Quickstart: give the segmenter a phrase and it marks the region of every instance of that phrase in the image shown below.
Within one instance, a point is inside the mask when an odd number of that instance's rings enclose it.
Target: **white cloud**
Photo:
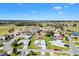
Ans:
[[[61,6],[56,6],[52,9],[59,10],[63,9],[62,8]]]

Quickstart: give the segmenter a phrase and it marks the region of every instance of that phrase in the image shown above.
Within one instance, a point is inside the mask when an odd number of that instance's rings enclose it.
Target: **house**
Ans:
[[[22,34],[21,33],[21,37],[24,39],[28,39],[32,38],[32,35],[28,35],[30,36]]]
[[[36,35],[36,39],[42,39],[44,35],[42,31],[40,30],[39,30]]]
[[[65,43],[64,43],[60,40],[54,40],[56,41],[52,41],[51,44],[54,45],[62,47],[64,47]]]
[[[30,32],[35,33],[38,31],[35,29],[30,29]]]
[[[16,32],[13,32],[12,35],[16,36]]]
[[[59,34],[54,34],[55,39],[61,40],[62,38],[63,40],[63,36]]]
[[[10,35],[6,34],[5,35],[5,40],[9,41],[10,39]]]
[[[17,36],[21,34],[21,32],[13,32],[12,35]]]
[[[37,47],[41,47],[42,49],[46,49],[46,45],[45,40],[36,40],[35,43],[36,48]]]
[[[20,40],[17,44],[23,43],[24,49],[26,49],[28,45],[30,40]]]
[[[40,52],[42,56],[45,56],[45,52],[46,54],[45,50],[41,50]]]
[[[2,36],[0,36],[0,40],[3,40]]]

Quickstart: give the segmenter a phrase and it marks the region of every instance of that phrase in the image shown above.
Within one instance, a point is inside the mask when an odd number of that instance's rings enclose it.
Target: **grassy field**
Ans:
[[[0,53],[4,53],[5,51],[6,50],[0,49]]]
[[[31,42],[29,46],[26,48],[31,49],[37,49],[39,48],[35,47],[34,43],[35,41],[35,37],[33,37],[32,39],[31,37]]]
[[[65,27],[64,30],[68,30],[67,29],[69,30],[78,32],[79,31],[79,27],[67,27],[69,28]]]
[[[18,26],[11,24],[13,25],[6,25],[0,26],[0,35],[4,35],[5,33],[9,33],[10,34],[8,31],[13,28],[14,28],[17,33],[17,30],[20,28],[24,28],[28,29],[29,28],[33,28],[33,26]],[[34,26],[34,28],[39,28],[36,26]]]
[[[0,35],[4,35],[4,34],[9,32],[7,31],[11,29],[12,28],[16,28],[14,29],[18,28],[14,25],[8,25],[6,26],[0,26]]]
[[[54,54],[57,56],[71,56],[69,54],[61,53],[62,52],[58,52]]]

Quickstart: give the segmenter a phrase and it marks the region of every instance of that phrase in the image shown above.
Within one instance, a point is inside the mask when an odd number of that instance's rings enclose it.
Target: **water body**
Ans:
[[[79,36],[79,32],[72,32],[71,35],[75,36]]]

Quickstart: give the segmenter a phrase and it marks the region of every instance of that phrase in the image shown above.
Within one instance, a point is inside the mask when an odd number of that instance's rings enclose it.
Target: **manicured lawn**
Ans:
[[[69,44],[69,40],[68,42],[64,36],[63,42],[66,44]]]
[[[0,47],[4,46],[3,45],[3,42],[1,40],[0,42]]]
[[[16,28],[16,26],[12,25],[9,25],[5,26],[0,26],[0,35],[4,35],[7,31],[8,33],[8,29],[9,30],[12,28]]]
[[[35,41],[35,37],[33,37],[32,39],[31,37],[31,41],[30,45],[26,48],[29,49],[37,49],[39,48],[35,47],[34,43]]]
[[[4,53],[5,51],[6,50],[0,49],[0,53]]]
[[[78,39],[71,39],[74,41],[78,41],[79,37]]]
[[[50,56],[50,53],[48,52],[46,52],[46,56]]]
[[[51,43],[49,43],[51,37],[47,37],[45,36],[44,38],[47,45],[46,48],[48,49],[52,49],[52,47]]]
[[[49,43],[51,37],[45,37],[45,41],[47,44],[46,48],[49,49],[56,49],[63,50],[67,50],[70,49],[66,47],[54,46],[56,45],[51,45],[51,43]],[[69,44],[68,41],[64,40],[65,42],[65,43]]]
[[[11,45],[13,48],[22,49],[24,47],[22,45],[18,45],[18,43],[17,45],[18,41],[22,40],[22,38],[18,38],[18,39],[14,41]]]
[[[70,28],[65,27],[64,30],[67,30],[68,29],[72,31],[79,31],[79,27],[68,27]]]
[[[18,56],[20,54],[17,52],[15,53],[11,53],[10,56]]]
[[[64,50],[68,50],[70,48],[65,47],[55,46],[57,45],[52,45],[52,49]]]
[[[30,52],[26,55],[29,56],[40,56],[42,54],[39,52],[34,52],[32,53]]]
[[[77,45],[75,46],[79,46],[79,42],[73,42]]]
[[[62,56],[62,53],[58,52],[57,53],[56,51],[55,56]]]
[[[58,52],[56,52],[55,55],[58,56],[71,56],[69,54]]]
[[[24,46],[20,45],[15,48],[19,49],[22,49],[23,47]]]

